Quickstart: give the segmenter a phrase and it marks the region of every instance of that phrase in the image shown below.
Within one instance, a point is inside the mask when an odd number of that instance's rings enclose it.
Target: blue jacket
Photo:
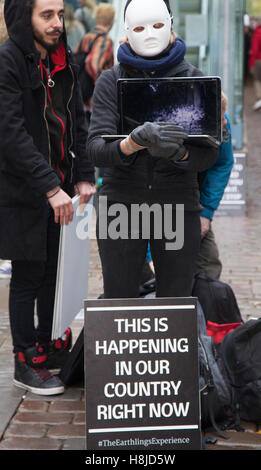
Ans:
[[[224,192],[229,180],[230,174],[232,170],[234,162],[230,122],[228,116],[225,114],[227,121],[227,126],[229,133],[229,139],[221,144],[217,161],[211,168],[206,171],[200,191],[201,204],[203,208],[201,216],[212,220],[215,211],[218,207],[222,199]]]

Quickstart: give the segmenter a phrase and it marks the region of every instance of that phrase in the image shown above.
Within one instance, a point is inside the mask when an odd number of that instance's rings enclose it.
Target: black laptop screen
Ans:
[[[219,141],[221,140],[221,80],[216,77],[198,77],[196,78],[136,79],[120,79],[118,82],[118,102],[121,121],[121,134],[128,134],[136,127],[146,121],[171,121],[183,127],[188,135],[208,135],[213,137]]]

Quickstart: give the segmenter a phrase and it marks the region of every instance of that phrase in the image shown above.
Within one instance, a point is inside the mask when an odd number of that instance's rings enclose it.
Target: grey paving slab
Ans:
[[[10,381],[10,385],[0,386],[0,395],[1,399],[0,410],[0,442],[3,435],[9,424],[11,419],[14,415],[23,399],[24,391],[19,389],[15,387],[11,384],[11,378]]]

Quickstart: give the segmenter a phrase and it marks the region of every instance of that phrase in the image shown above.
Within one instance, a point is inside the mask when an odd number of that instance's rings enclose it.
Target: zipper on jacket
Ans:
[[[49,157],[49,164],[51,167],[51,147],[50,138],[48,122],[46,116],[46,110],[48,105],[48,101],[47,92],[46,88],[43,82],[41,80],[42,85],[44,89],[45,96],[45,100],[44,113],[43,112],[45,123],[46,123],[46,127],[48,139],[48,143]]]
[[[71,111],[70,112],[69,106],[72,99],[74,89],[75,81],[73,72],[70,64],[69,63],[69,68],[71,72],[73,81],[72,83],[71,92],[69,99],[67,103],[67,107],[68,113],[70,117],[70,132],[71,140],[69,148],[68,146],[68,151],[72,158],[71,167],[71,174],[70,181],[72,184],[73,178],[74,164],[75,156],[74,152],[71,150],[73,145],[73,123]]]
[[[48,85],[47,92],[48,96],[52,114],[58,121],[61,125],[62,133],[60,142],[61,148],[61,161],[62,163],[64,158],[65,152],[64,145],[65,125],[62,119],[55,113],[51,96],[49,89],[50,88]],[[57,168],[62,178],[62,182],[64,182],[64,175],[60,168],[59,161],[57,161]]]
[[[49,89],[50,88],[49,83],[49,78],[53,77],[55,73],[53,70],[49,76],[48,73],[45,67],[43,68],[45,69],[47,76],[48,84],[46,90],[47,98],[46,96],[47,101],[49,100],[50,105],[53,116],[59,121],[62,127],[61,151],[61,161],[63,161],[65,153],[64,145],[64,141],[63,141],[66,130],[65,127],[63,120],[55,113]],[[69,154],[74,155],[71,149],[73,141],[72,125],[72,116],[69,107],[69,105],[72,99],[74,87],[74,76],[70,65],[69,64],[69,68],[71,72],[73,83],[72,81],[71,93],[68,101],[66,105],[67,110],[70,117],[70,129],[71,141],[70,145],[68,149]],[[57,168],[62,177],[62,181],[64,181],[64,175],[60,169],[59,164],[59,162],[57,162]],[[72,158],[71,171],[70,182],[72,182],[74,163],[73,165],[73,160]]]
[[[72,157],[71,170],[70,182],[72,182],[73,178],[74,163],[75,155],[72,151],[71,149],[73,145],[73,123],[71,111],[70,112],[69,105],[73,96],[74,87],[75,83],[74,75],[70,63],[68,68],[69,68],[71,72],[73,81],[72,83],[71,92],[69,99],[66,106],[70,119],[70,132],[71,140],[69,148],[68,146],[68,151]],[[51,146],[49,129],[48,122],[46,116],[46,111],[48,104],[48,93],[46,87],[43,82],[42,80],[41,82],[44,89],[45,97],[44,118],[46,124],[46,128],[48,137],[49,161],[50,166],[52,166],[51,157]],[[52,102],[50,96],[49,97],[51,106],[52,108]]]

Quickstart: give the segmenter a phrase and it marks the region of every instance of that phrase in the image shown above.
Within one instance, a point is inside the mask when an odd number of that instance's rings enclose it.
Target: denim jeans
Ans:
[[[14,352],[22,351],[32,346],[37,342],[40,344],[45,344],[49,342],[51,338],[56,282],[57,264],[59,247],[60,225],[54,222],[53,210],[49,207],[48,217],[46,222],[47,238],[47,258],[46,262],[40,261],[12,261],[12,274],[10,283],[9,304],[10,323],[13,342],[13,348]]]

